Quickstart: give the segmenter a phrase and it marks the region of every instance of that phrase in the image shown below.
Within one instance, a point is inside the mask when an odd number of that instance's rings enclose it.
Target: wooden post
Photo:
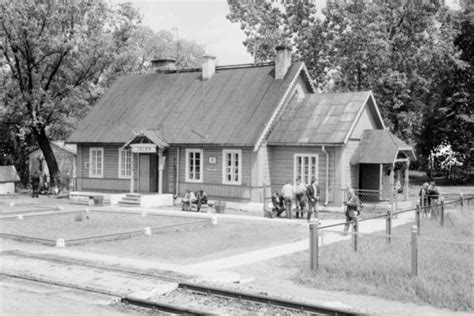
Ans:
[[[318,242],[319,242],[318,238],[319,232],[319,221],[316,220],[308,226],[310,226],[310,266],[311,270],[316,271],[318,271],[319,265],[318,259],[319,255],[319,247]]]
[[[463,210],[464,199],[463,194],[464,193],[460,193],[460,202],[461,210]]]
[[[418,204],[416,204],[416,225],[418,228],[417,232],[419,236],[420,232],[420,211],[421,213],[420,209],[420,205]]]
[[[408,159],[406,163],[405,177],[404,190],[404,201],[408,201],[408,196],[409,184],[408,186],[409,178],[409,174],[410,160]]]
[[[268,216],[267,215],[267,210],[266,195],[266,191],[267,187],[266,183],[266,179],[264,177],[263,182],[263,192],[262,196],[263,202],[263,209],[264,217]]]
[[[440,223],[443,228],[444,225],[444,217],[445,207],[444,196],[441,196],[441,206],[440,219]]]
[[[417,276],[417,230],[417,226],[413,224],[411,232],[411,276],[413,277]]]
[[[395,163],[392,163],[392,167],[391,167],[389,183],[390,183],[390,206],[392,209],[393,211],[394,207],[394,186],[395,188],[394,181],[394,171]]]
[[[358,240],[357,241],[358,237],[359,219],[359,218],[357,215],[353,220],[353,224],[354,228],[353,229],[353,233],[352,238],[353,236],[353,241],[354,251],[357,252]]]
[[[130,193],[133,193],[134,191],[134,161],[133,156],[134,158],[134,154],[135,153],[131,152],[131,177],[130,182],[131,180],[130,187]]]
[[[426,207],[425,202],[425,197],[426,193],[424,189],[422,190],[421,191],[421,210],[422,214],[427,214],[427,212],[425,208]]]
[[[392,222],[391,210],[389,209],[387,210],[386,223],[386,235],[388,235],[387,238],[387,243],[389,243],[390,245],[391,239],[391,231],[392,225],[391,220]]]
[[[158,194],[162,194],[163,182],[163,173],[164,173],[166,157],[163,154],[163,150],[164,149],[160,148],[158,150]]]

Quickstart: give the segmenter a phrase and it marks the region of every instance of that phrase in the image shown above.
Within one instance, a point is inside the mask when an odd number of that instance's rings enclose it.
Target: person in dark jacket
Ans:
[[[276,192],[272,195],[272,199],[271,199],[273,207],[272,211],[275,212],[277,217],[280,217],[281,213],[285,211],[284,202],[283,198]]]
[[[207,198],[207,194],[202,190],[200,190],[196,192],[195,196],[196,198],[192,203],[197,205],[197,212],[200,212],[201,206],[203,204],[207,204],[208,200]]]
[[[360,211],[362,206],[360,201],[355,192],[353,188],[349,188],[348,191],[349,197],[348,195],[348,200],[344,203],[346,207],[345,215],[346,217],[346,222],[344,228],[344,232],[346,235],[352,222],[356,217],[360,215]]]
[[[31,179],[32,191],[32,198],[39,198],[40,177],[39,175],[40,174],[36,172],[32,175]]]
[[[310,184],[307,186],[306,191],[309,206],[308,208],[308,212],[307,219],[309,223],[311,216],[314,212],[314,218],[318,220],[318,209],[319,205],[318,205],[320,198],[320,187],[319,187],[317,179],[313,177]]]

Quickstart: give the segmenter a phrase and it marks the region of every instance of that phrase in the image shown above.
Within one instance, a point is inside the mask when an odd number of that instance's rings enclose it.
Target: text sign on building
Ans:
[[[156,145],[154,144],[130,144],[132,153],[156,153]]]

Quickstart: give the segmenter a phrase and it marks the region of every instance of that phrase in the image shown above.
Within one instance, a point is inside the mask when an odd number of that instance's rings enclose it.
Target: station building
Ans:
[[[414,158],[413,149],[387,130],[373,95],[370,91],[342,93],[318,93],[304,63],[291,61],[291,51],[285,47],[278,47],[275,62],[270,63],[228,66],[216,66],[215,56],[203,56],[202,68],[182,70],[175,69],[172,60],[156,60],[157,71],[149,74],[125,76],[117,79],[69,138],[68,143],[77,144],[77,187],[79,191],[118,193],[134,192],[142,195],[183,196],[186,190],[205,190],[211,199],[219,200],[261,203],[275,191],[280,191],[286,179],[294,181],[299,176],[306,185],[314,175],[321,186],[322,200],[328,204],[341,205],[347,185],[359,189],[383,190],[392,187],[398,176],[406,186],[406,178],[394,171],[397,162],[408,162]]]

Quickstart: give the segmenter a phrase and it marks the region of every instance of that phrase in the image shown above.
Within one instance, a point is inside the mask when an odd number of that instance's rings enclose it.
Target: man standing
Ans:
[[[314,219],[318,219],[318,205],[320,198],[320,187],[319,187],[317,179],[314,177],[312,177],[311,182],[311,184],[307,186],[306,192],[309,206],[307,218],[308,222],[310,222],[311,216],[314,211]]]
[[[306,188],[304,184],[301,182],[301,178],[299,176],[296,180],[295,192],[295,196],[296,208],[297,209],[296,214],[296,218],[303,217],[304,210],[306,206],[305,199]]]
[[[348,192],[348,201],[344,202],[346,206],[345,217],[346,215],[346,222],[344,228],[344,234],[348,234],[347,233],[351,224],[356,225],[352,222],[356,217],[360,215],[360,211],[362,206],[359,199],[355,193],[354,189],[349,187]]]
[[[290,180],[287,180],[285,185],[284,185],[282,189],[282,193],[287,214],[287,218],[291,220],[292,214],[291,215],[292,208],[292,202],[294,198],[295,194],[294,188]]]

